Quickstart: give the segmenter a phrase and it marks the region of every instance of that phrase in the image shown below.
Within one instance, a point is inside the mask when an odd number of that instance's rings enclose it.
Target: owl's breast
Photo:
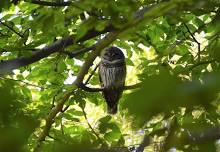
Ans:
[[[105,89],[115,89],[123,87],[125,82],[126,72],[126,68],[125,64],[123,64],[120,66],[115,66],[117,67],[111,66],[106,66],[106,65],[101,63],[99,71],[101,81],[102,85]]]

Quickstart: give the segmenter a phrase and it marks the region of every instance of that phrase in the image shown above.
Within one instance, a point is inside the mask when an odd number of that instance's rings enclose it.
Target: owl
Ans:
[[[115,47],[111,47],[106,49],[105,49],[101,56],[101,62],[99,66],[99,77],[101,85],[103,89],[103,95],[106,101],[109,115],[110,114],[116,114],[117,112],[117,108],[118,102],[123,92],[124,87],[125,83],[126,73],[126,68],[125,57],[123,53],[119,48]]]

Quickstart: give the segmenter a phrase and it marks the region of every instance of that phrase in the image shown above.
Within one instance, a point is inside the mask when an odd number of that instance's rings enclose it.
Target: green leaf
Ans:
[[[99,31],[103,31],[107,25],[109,23],[106,21],[100,21],[100,23],[99,21],[95,27],[96,30]]]
[[[196,25],[199,27],[203,26],[204,24],[204,23],[200,18],[196,17],[195,20]]]
[[[2,9],[9,9],[10,5],[11,7],[11,2],[7,0],[4,0],[0,1],[0,12],[2,12]]]
[[[98,121],[102,123],[108,123],[111,119],[112,117],[109,115],[106,116],[101,118],[98,120]]]
[[[134,64],[132,60],[128,58],[126,58],[126,65],[134,66]]]
[[[95,19],[93,18],[91,18],[89,19],[84,22],[78,27],[77,32],[76,38],[77,40],[83,37],[90,29],[94,28],[95,24]]]

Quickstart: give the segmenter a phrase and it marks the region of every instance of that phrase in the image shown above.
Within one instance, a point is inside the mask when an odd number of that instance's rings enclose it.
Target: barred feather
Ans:
[[[100,74],[102,82],[102,87],[104,87],[106,89],[116,88],[120,88],[124,86],[126,73],[126,68],[124,64],[124,66],[116,67],[111,67],[113,68],[106,67],[102,64],[100,64]]]

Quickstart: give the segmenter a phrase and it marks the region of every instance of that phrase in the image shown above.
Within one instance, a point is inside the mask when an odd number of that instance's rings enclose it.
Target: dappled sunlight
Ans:
[[[220,152],[220,69],[220,30],[219,18],[220,14],[219,1],[215,0],[174,0],[168,1],[148,0],[116,0],[112,1],[104,0],[52,0],[0,0],[0,152],[103,152],[190,152],[194,151],[203,152]]]

